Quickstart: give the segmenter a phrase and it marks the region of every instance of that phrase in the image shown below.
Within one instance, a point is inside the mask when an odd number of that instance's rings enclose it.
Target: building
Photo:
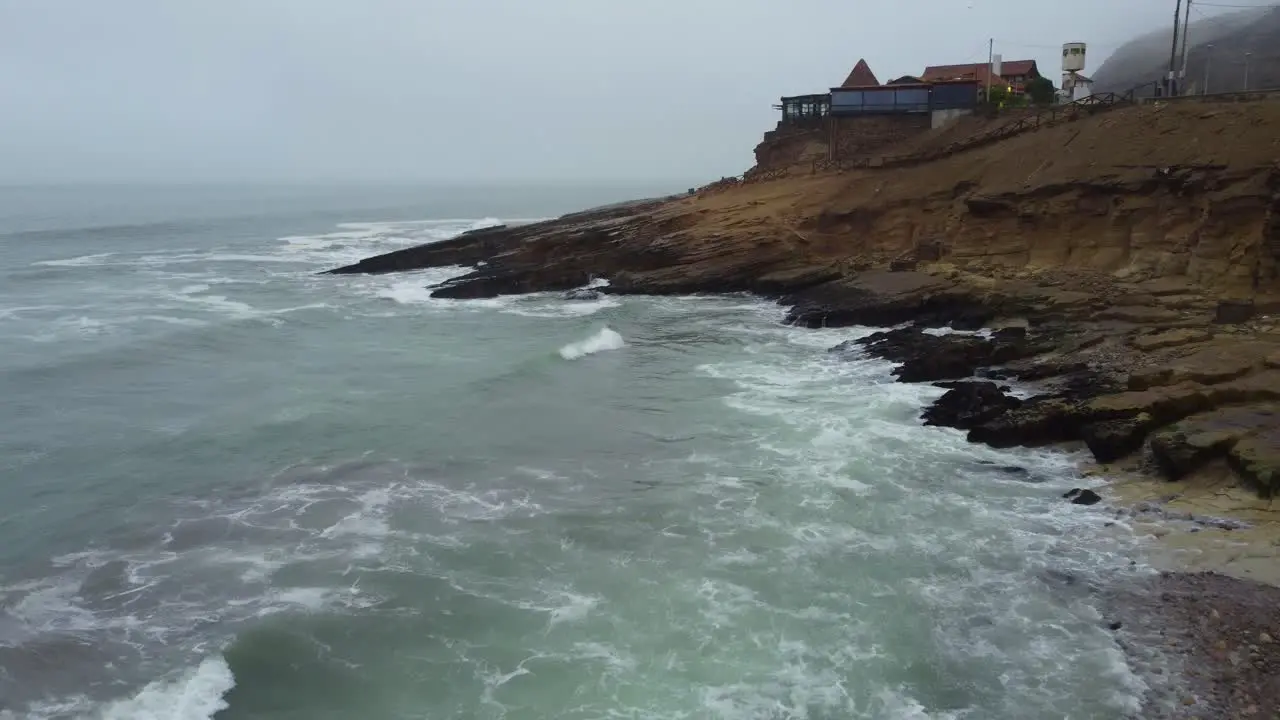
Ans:
[[[1076,73],[1064,74],[1063,85],[1058,94],[1060,102],[1071,102],[1083,99],[1094,94],[1094,81],[1089,77]]]
[[[1032,80],[1041,77],[1035,60],[1002,61],[998,76],[992,72],[992,66],[987,63],[979,63],[932,66],[927,67],[921,77],[922,81],[933,82],[967,80],[976,81],[983,89],[989,85],[1004,84],[1013,94],[1023,94],[1027,83]]]
[[[902,76],[882,85],[865,60],[859,60],[840,86],[830,88],[828,92],[783,97],[776,108],[782,111],[777,128],[767,132],[756,150],[756,171],[766,171],[798,164],[871,157],[913,136],[941,127],[974,110],[980,102],[980,84],[974,79],[947,79],[932,81],[913,76]]]
[[[946,79],[932,81],[912,76],[904,76],[882,85],[865,60],[860,59],[841,85],[830,89],[828,93],[783,97],[776,107],[782,111],[780,126],[813,126],[829,116],[929,114],[939,111],[969,110],[978,104],[979,83],[971,79]]]

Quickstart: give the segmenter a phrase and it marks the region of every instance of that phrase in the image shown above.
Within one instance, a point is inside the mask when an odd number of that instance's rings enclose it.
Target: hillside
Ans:
[[[1209,90],[1213,92],[1242,90],[1244,86],[1245,53],[1249,53],[1249,88],[1256,89],[1280,87],[1280,7],[1272,6],[1207,17],[1193,11],[1189,34],[1187,92],[1198,93],[1204,86],[1207,67]],[[1120,47],[1093,74],[1098,92],[1121,92],[1142,84],[1163,80],[1168,68],[1172,29],[1171,25],[1148,33]]]

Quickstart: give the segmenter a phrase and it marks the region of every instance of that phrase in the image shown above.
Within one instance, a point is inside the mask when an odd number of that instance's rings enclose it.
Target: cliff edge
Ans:
[[[491,229],[366,260],[332,272],[384,272],[453,265],[479,267],[432,290],[436,297],[465,298],[576,288],[600,277],[611,281],[607,292],[658,294],[748,291],[779,299],[791,308],[788,321],[805,325],[909,326],[874,336],[852,349],[897,361],[902,381],[947,383],[948,393],[925,414],[929,423],[964,428],[972,440],[999,446],[1083,442],[1101,462],[1141,465],[1170,478],[1185,478],[1208,467],[1225,466],[1263,496],[1280,491],[1280,326],[1269,314],[1280,307],[1280,103],[1200,104],[1135,105],[1080,119],[920,165],[718,185],[687,197],[622,206],[521,227]],[[1007,379],[1039,384],[1042,394],[1026,400],[1013,397],[999,384]],[[938,337],[922,329],[947,325],[959,330],[992,329],[991,336],[960,334]]]

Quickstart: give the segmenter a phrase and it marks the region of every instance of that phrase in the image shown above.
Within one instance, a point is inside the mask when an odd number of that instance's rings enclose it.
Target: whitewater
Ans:
[[[956,431],[921,427],[918,412],[942,390],[893,382],[887,363],[827,352],[868,328],[809,330],[783,326],[783,308],[749,296],[649,298],[602,295],[572,301],[556,293],[467,301],[435,300],[428,289],[468,268],[379,276],[321,276],[318,271],[479,227],[532,220],[591,201],[583,196],[536,204],[481,197],[434,206],[310,199],[303,192],[273,214],[245,214],[223,196],[193,213],[139,199],[126,216],[25,215],[29,202],[0,205],[0,388],[9,408],[0,425],[0,718],[584,718],[760,720],[1123,718],[1137,712],[1150,680],[1129,665],[1088,586],[1148,571],[1136,542],[1105,510],[1064,504],[1060,493],[1083,483],[1071,453],[973,447]]]

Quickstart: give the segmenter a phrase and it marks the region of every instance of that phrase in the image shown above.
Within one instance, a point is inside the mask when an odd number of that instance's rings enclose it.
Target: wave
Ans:
[[[68,267],[80,267],[101,265],[106,264],[105,260],[117,254],[116,253],[107,252],[109,253],[102,253],[85,255],[62,259],[43,261],[32,263],[33,266]]]
[[[622,336],[612,329],[605,327],[595,334],[584,340],[568,344],[559,349],[559,353],[565,360],[574,360],[586,356],[606,351],[620,349],[626,345]]]
[[[98,714],[103,720],[207,720],[229,706],[223,696],[235,686],[232,670],[221,656],[213,656],[203,661],[200,665],[177,678],[153,681],[131,698],[111,703]]]

